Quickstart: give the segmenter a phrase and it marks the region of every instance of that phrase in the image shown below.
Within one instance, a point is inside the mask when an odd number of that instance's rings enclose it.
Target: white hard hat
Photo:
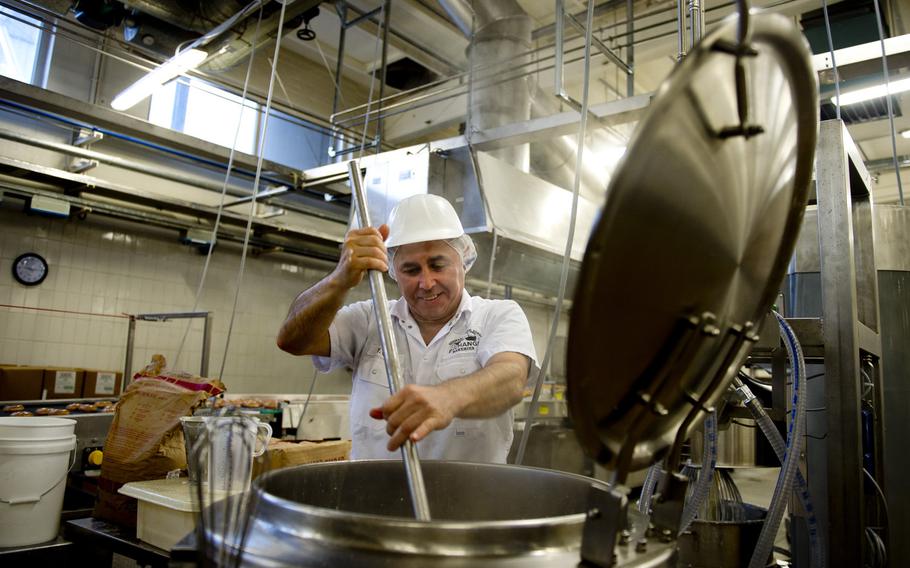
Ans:
[[[464,231],[460,221],[452,205],[445,199],[439,196],[428,194],[419,194],[407,198],[399,202],[389,215],[389,237],[385,240],[389,255],[389,274],[393,280],[397,280],[394,268],[394,253],[397,247],[408,244],[439,240],[444,241],[456,251],[461,259],[466,273],[470,269],[478,256],[472,239]]]
[[[464,234],[464,230],[456,212],[452,206],[445,198],[430,194],[419,194],[404,199],[397,204],[390,214],[388,219],[389,235],[385,244],[390,248],[408,244],[428,241],[453,239]]]

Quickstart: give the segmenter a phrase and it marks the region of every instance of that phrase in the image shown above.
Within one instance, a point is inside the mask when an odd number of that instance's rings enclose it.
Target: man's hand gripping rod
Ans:
[[[381,345],[391,393],[396,393],[404,386],[401,370],[399,354],[393,334],[391,317],[388,308],[387,297],[381,272],[376,270],[369,270],[368,273],[374,309],[380,333]],[[416,446],[411,440],[407,440],[401,447],[402,456],[406,470],[409,488],[415,515],[418,520],[430,521],[430,513],[426,490]],[[362,228],[370,226],[366,197],[363,187],[361,172],[355,160],[348,162],[349,178],[355,200],[358,219]]]

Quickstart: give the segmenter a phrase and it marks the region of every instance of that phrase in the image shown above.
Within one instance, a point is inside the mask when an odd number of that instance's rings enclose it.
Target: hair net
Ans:
[[[461,260],[466,273],[470,270],[477,258],[477,254],[475,246],[470,236],[466,234],[462,234],[461,236],[449,239],[445,239],[444,242],[455,250],[458,254]],[[393,280],[397,281],[394,264],[394,257],[398,247],[393,247],[388,249],[389,269],[388,273]]]

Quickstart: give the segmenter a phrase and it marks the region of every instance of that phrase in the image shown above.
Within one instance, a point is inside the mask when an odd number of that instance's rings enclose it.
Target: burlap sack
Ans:
[[[137,500],[118,493],[118,489],[127,482],[163,479],[170,470],[186,469],[186,456],[183,435],[179,419],[192,414],[193,409],[207,398],[223,392],[223,387],[219,382],[183,373],[163,373],[163,359],[136,375],[117,405],[114,418],[104,446],[104,455],[99,482],[99,493],[93,516],[129,526],[136,526]]]

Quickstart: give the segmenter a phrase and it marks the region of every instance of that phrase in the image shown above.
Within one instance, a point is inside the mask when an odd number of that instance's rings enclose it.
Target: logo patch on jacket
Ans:
[[[479,331],[472,329],[468,329],[463,336],[454,339],[449,342],[449,346],[448,354],[470,351],[476,351],[481,335]]]

